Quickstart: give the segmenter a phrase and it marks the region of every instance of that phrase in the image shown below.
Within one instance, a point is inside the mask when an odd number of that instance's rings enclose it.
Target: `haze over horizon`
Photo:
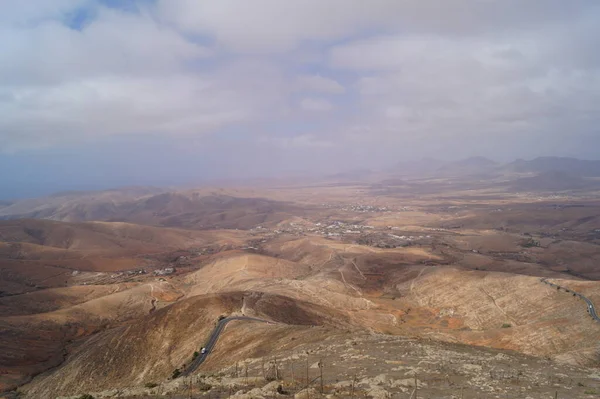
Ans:
[[[600,53],[596,50],[600,29],[600,5],[597,1],[515,0],[482,2],[473,0],[430,1],[288,0],[223,0],[215,2],[187,0],[94,0],[0,1],[0,199],[42,195],[63,190],[82,190],[131,185],[169,186],[219,179],[285,175],[297,171],[326,174],[355,169],[388,167],[400,161],[429,157],[454,160],[482,155],[501,162],[545,156],[563,156],[600,160],[600,112]]]

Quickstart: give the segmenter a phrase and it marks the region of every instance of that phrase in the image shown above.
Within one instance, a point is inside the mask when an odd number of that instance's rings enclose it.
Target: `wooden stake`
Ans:
[[[307,351],[306,366],[306,381],[307,395],[308,395],[309,377],[309,360],[308,353]]]
[[[418,399],[418,383],[417,376],[415,373],[415,399]]]
[[[323,394],[324,390],[323,373],[323,363],[322,359],[320,359],[319,364],[320,373],[321,387],[321,394]]]
[[[292,359],[291,361],[291,372],[292,384],[292,388],[295,389],[296,385],[295,380],[294,367],[294,363]]]

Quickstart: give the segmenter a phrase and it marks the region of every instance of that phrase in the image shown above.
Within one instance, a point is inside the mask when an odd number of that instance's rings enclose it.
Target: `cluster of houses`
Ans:
[[[431,244],[433,240],[432,236],[424,234],[421,235],[401,233],[402,229],[395,226],[388,226],[379,228],[374,226],[351,223],[337,220],[332,221],[313,223],[290,223],[279,225],[277,229],[271,230],[260,225],[251,231],[261,234],[262,240],[257,241],[255,246],[249,247],[245,249],[256,249],[269,238],[282,234],[291,235],[318,235],[330,239],[351,241],[363,245],[367,245],[382,248],[394,248],[415,245],[424,245]]]
[[[159,276],[171,275],[171,274],[175,273],[176,269],[173,267],[165,267],[167,268],[158,269],[154,270],[153,274]]]
[[[399,235],[388,233],[382,231],[378,231],[368,234],[361,235],[357,241],[358,244],[371,246],[381,248],[393,248],[404,247],[414,245],[429,245],[434,241],[431,235]]]
[[[302,236],[301,235],[311,234],[320,235],[326,237],[338,237],[344,235],[351,235],[360,234],[368,230],[372,230],[376,227],[372,226],[348,223],[341,221],[332,221],[330,222],[321,222],[313,224],[291,223],[281,225],[276,229],[272,230],[259,226],[251,230],[252,232],[261,233],[265,238],[282,234]]]
[[[322,203],[321,206],[328,209],[336,209],[344,211],[360,213],[391,212],[393,211],[385,206],[381,206],[362,204],[340,205],[341,204]]]

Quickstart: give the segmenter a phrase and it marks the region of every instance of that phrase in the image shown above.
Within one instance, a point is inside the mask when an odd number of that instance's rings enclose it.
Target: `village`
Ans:
[[[378,227],[337,220],[332,221],[318,222],[313,224],[292,222],[277,226],[277,229],[271,229],[261,226],[259,226],[251,230],[251,234],[259,235],[264,238],[260,242],[265,242],[270,239],[283,235],[301,236],[314,235],[324,237],[328,239],[381,248],[391,248],[404,247],[412,245],[430,245],[433,241],[432,235],[402,233],[399,228],[394,226]]]

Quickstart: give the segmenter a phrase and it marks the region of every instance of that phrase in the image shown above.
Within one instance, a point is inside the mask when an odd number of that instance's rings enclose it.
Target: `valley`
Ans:
[[[543,283],[542,278],[573,290],[600,306],[600,199],[600,188],[593,184],[565,188],[563,175],[489,169],[484,177],[468,173],[472,159],[431,177],[386,174],[280,185],[175,190],[133,189],[58,194],[48,198],[4,203],[0,209],[0,318],[0,390],[14,396],[17,391],[28,398],[71,397],[94,391],[96,397],[184,395],[183,377],[173,379],[175,370],[184,371],[223,317],[255,318],[271,322],[232,321],[222,332],[211,354],[188,378],[212,384],[216,396],[225,397],[228,383],[245,392],[258,387],[230,376],[235,364],[248,364],[254,379],[260,359],[286,359],[287,384],[298,384],[289,374],[290,361],[309,350],[311,359],[328,358],[328,392],[337,397],[350,397],[348,383],[356,373],[356,393],[376,398],[410,394],[415,387],[408,380],[419,379],[430,397],[492,395],[541,397],[562,390],[577,398],[598,387],[600,324],[589,316],[586,303],[579,297]],[[268,389],[247,397],[271,396]],[[143,387],[152,382],[163,391]],[[506,188],[526,184],[517,191]]]

